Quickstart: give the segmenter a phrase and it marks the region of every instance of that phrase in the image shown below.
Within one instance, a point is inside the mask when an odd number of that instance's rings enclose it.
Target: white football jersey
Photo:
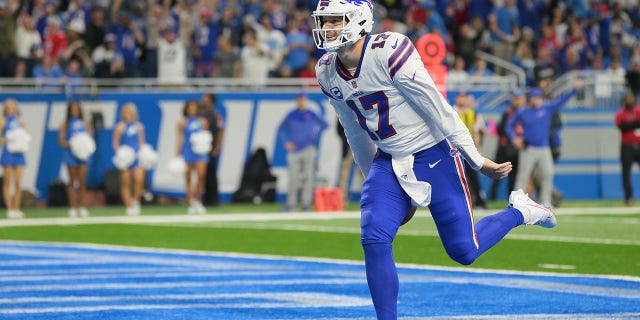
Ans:
[[[470,134],[456,112],[439,92],[424,66],[416,49],[407,37],[399,33],[388,32],[366,36],[359,65],[352,75],[339,63],[336,52],[329,52],[320,59],[316,66],[317,79],[323,91],[329,98],[344,128],[356,161],[365,175],[367,175],[376,147],[394,157],[403,157],[430,148],[446,138],[459,150],[476,170],[482,166],[484,160],[475,147]]]

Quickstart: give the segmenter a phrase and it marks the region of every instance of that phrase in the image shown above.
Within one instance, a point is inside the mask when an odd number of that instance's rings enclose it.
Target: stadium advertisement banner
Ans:
[[[202,91],[189,93],[163,92],[107,93],[81,98],[86,119],[98,125],[94,133],[98,151],[89,159],[88,187],[93,188],[103,187],[107,171],[113,170],[112,131],[120,116],[120,108],[127,102],[134,102],[138,108],[140,121],[145,125],[146,140],[159,154],[158,165],[148,173],[149,190],[154,193],[184,198],[185,182],[183,176],[170,173],[167,162],[175,156],[177,123],[181,117],[184,104],[187,100],[201,100]],[[239,188],[245,160],[258,148],[264,148],[272,166],[272,172],[277,178],[278,199],[283,200],[288,181],[285,149],[278,141],[276,131],[280,122],[295,106],[296,91],[284,92],[266,92],[216,93],[225,123],[225,136],[219,160],[218,177],[222,201],[229,201],[231,194]],[[566,110],[562,159],[556,164],[555,183],[567,199],[610,198],[622,198],[622,192],[618,156],[618,131],[612,124],[613,112],[573,111]],[[23,178],[23,189],[34,192],[40,200],[46,199],[48,186],[58,179],[67,180],[66,170],[62,164],[62,150],[57,143],[58,131],[66,116],[67,101],[63,94],[32,93],[13,94],[1,93],[0,99],[15,98],[19,101],[21,114],[33,139],[26,155],[27,165]],[[316,186],[337,186],[341,160],[341,142],[335,129],[337,117],[323,93],[309,92],[308,107],[326,117],[330,127],[321,135],[317,165]],[[489,135],[484,138],[482,152],[491,158],[495,153],[496,138]],[[355,170],[351,170],[351,192],[357,194],[361,180]],[[499,117],[499,111],[484,113],[485,119],[495,122]],[[483,177],[482,186],[487,192],[491,182]],[[634,183],[640,183],[639,175],[634,173]],[[575,143],[588,138],[589,143]]]
[[[127,101],[137,105],[140,121],[144,124],[147,143],[152,145],[159,155],[158,165],[148,175],[150,190],[155,193],[172,195],[178,197],[184,196],[185,182],[183,176],[171,173],[168,169],[168,161],[175,156],[177,123],[182,116],[182,110],[186,100],[201,100],[202,92],[186,93],[153,92],[149,93],[108,93],[81,99],[86,119],[96,125],[96,114],[102,116],[94,133],[97,146],[96,152],[89,161],[88,187],[95,188],[103,187],[106,171],[115,169],[112,163],[114,152],[112,145],[112,132],[120,117],[120,109]],[[272,163],[273,172],[278,178],[277,184],[279,192],[287,189],[285,148],[277,141],[277,127],[286,114],[294,108],[296,92],[276,93],[252,93],[216,93],[225,123],[225,137],[219,160],[218,177],[222,200],[228,200],[230,196],[239,186],[245,160],[259,147],[264,148]],[[0,100],[12,97],[18,99],[21,114],[33,139],[26,155],[27,165],[23,179],[23,188],[35,193],[39,199],[46,199],[48,186],[57,179],[67,180],[67,174],[62,162],[62,151],[57,141],[58,131],[66,116],[67,101],[63,95],[53,94],[0,94]],[[337,117],[322,93],[309,93],[309,108],[325,116],[330,126],[320,139],[318,166],[318,184],[335,185],[338,177],[341,157],[341,143],[335,129]]]

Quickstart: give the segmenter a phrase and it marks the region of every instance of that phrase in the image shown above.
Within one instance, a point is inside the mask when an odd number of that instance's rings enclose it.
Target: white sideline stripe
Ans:
[[[280,270],[274,271],[260,270],[258,275],[255,270],[240,271],[242,270],[230,270],[226,272],[194,271],[170,272],[142,273],[122,273],[102,274],[98,275],[94,274],[79,274],[84,270],[77,270],[77,274],[73,275],[59,275],[17,276],[14,275],[6,277],[0,276],[0,282],[10,282],[14,281],[29,282],[35,281],[38,282],[45,281],[88,280],[122,279],[135,278],[151,278],[155,279],[166,278],[186,278],[213,277],[240,276],[258,276],[297,275],[307,275],[311,274],[318,275],[323,273],[303,271]]]
[[[130,305],[99,305],[64,307],[26,308],[0,308],[0,314],[30,313],[63,312],[89,312],[109,310],[169,309],[194,307],[199,308],[273,308],[320,307],[347,307],[370,306],[372,301],[368,298],[335,294],[308,292],[268,292],[263,293],[215,294],[176,294],[141,296],[128,295],[116,296],[76,296],[54,297],[29,297],[1,300],[10,300],[6,303],[56,303],[69,302],[74,303],[99,302],[104,303],[125,301],[130,302],[134,301],[138,304]],[[157,303],[167,300],[214,300],[228,299],[253,299],[270,301],[259,303],[221,303],[217,301],[213,303],[167,304]],[[145,301],[155,302],[157,304],[140,304]]]
[[[283,286],[310,284],[355,284],[362,283],[362,276],[351,276],[334,273],[335,278],[306,278],[301,273],[302,278],[298,279],[263,280],[228,280],[206,281],[185,281],[141,283],[100,283],[78,284],[48,284],[26,285],[9,285],[0,287],[0,292],[10,293],[23,292],[77,291],[82,290],[113,290],[191,288],[210,287],[218,287],[257,286],[261,285],[270,286],[276,285]],[[630,289],[592,286],[532,279],[524,279],[516,277],[490,277],[448,276],[429,276],[400,274],[402,283],[434,283],[473,284],[487,286],[567,293],[582,295],[636,299],[640,299],[640,289]]]
[[[323,220],[354,219],[360,217],[360,211],[344,211],[342,212],[333,212],[313,213],[303,212],[281,213],[226,214],[188,215],[183,214],[177,215],[133,216],[105,216],[78,218],[63,217],[51,218],[0,219],[0,227],[27,226],[60,225],[108,224],[130,224],[163,223],[229,222],[256,221],[310,220]],[[593,207],[589,208],[559,208],[555,211],[557,215],[601,215],[605,212],[611,214],[640,214],[640,208],[630,207],[620,207],[606,208]],[[475,209],[474,216],[482,216],[495,213],[495,210]],[[420,214],[429,214],[428,209],[420,209]]]
[[[361,228],[353,227],[319,226],[299,224],[301,225],[291,224],[262,224],[243,223],[239,224],[233,224],[232,227],[247,229],[274,230],[303,231],[317,232],[336,233],[359,234]],[[613,239],[589,237],[590,238],[579,237],[557,236],[518,234],[508,234],[506,238],[521,240],[531,240],[556,242],[575,243],[602,244],[623,245],[640,246],[640,240]],[[439,237],[438,231],[418,230],[405,230],[401,228],[398,234],[402,235],[421,236],[426,236]],[[207,225],[207,227],[216,228],[227,228],[231,226],[227,225]]]
[[[179,255],[188,255],[202,257],[211,257],[218,258],[223,257],[245,259],[255,259],[283,261],[299,261],[317,263],[332,263],[344,265],[352,265],[361,266],[364,261],[330,258],[326,258],[264,254],[211,251],[202,251],[186,249],[175,249],[132,246],[100,244],[92,243],[58,242],[13,240],[4,240],[0,239],[0,245],[12,245],[12,246],[29,248],[35,245],[41,245],[50,248],[81,248],[87,250],[125,250],[130,253],[174,254]],[[596,274],[562,273],[546,271],[521,271],[501,269],[470,268],[468,267],[450,267],[426,264],[404,263],[397,263],[397,268],[405,268],[419,270],[436,270],[480,274],[485,273],[505,275],[511,275],[550,276],[564,278],[570,278],[583,277],[616,280],[629,281],[640,283],[640,277],[625,275],[606,275]]]
[[[230,280],[208,281],[181,281],[171,282],[135,283],[104,283],[82,284],[62,284],[40,285],[16,285],[0,287],[0,292],[36,292],[59,291],[88,290],[120,290],[125,289],[129,290],[133,289],[184,288],[217,287],[240,286],[273,285],[283,285],[328,284],[336,285],[341,284],[355,284],[362,283],[363,279],[359,277],[351,279],[343,278],[325,279],[327,278],[312,279],[304,278],[298,279],[268,280]]]
[[[310,213],[267,213],[245,214],[218,214],[196,215],[165,215],[143,216],[109,216],[77,218],[62,217],[56,218],[35,218],[0,220],[0,227],[25,226],[62,225],[106,224],[134,224],[157,223],[188,223],[207,222],[214,221],[219,222],[232,221],[270,221],[293,220],[320,220],[351,219],[360,217],[360,212],[346,211],[344,212]]]

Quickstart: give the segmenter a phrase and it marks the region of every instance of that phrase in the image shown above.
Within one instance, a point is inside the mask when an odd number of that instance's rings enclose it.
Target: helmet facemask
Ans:
[[[327,6],[321,7],[320,3],[317,10],[312,13],[316,27],[312,31],[317,48],[329,51],[335,51],[340,48],[354,43],[362,37],[371,32],[373,25],[373,15],[371,10],[370,3],[362,4],[355,4],[348,2],[337,0],[329,0]],[[342,26],[337,28],[324,29],[325,20],[330,17],[342,19]],[[335,39],[329,41],[327,34],[333,32],[337,33]]]

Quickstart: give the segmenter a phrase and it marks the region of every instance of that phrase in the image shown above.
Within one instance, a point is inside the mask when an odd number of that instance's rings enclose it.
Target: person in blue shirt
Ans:
[[[507,133],[515,148],[519,150],[519,165],[515,185],[515,189],[525,189],[532,174],[536,170],[539,178],[540,186],[539,203],[548,206],[552,206],[552,198],[554,166],[550,142],[550,134],[552,117],[555,111],[559,110],[582,86],[581,80],[575,80],[574,89],[549,102],[544,102],[542,89],[532,88],[529,94],[530,101],[528,106],[518,111],[508,125]],[[516,125],[522,125],[522,137],[516,134]]]
[[[7,210],[7,218],[20,218],[24,217],[24,213],[20,210],[22,195],[21,181],[24,168],[26,165],[26,161],[24,153],[18,152],[9,152],[7,145],[7,133],[12,130],[21,129],[26,130],[26,125],[19,113],[17,100],[12,99],[8,99],[4,101],[3,117],[0,120],[0,134],[1,132],[0,142],[3,146],[0,158],[0,164],[3,169],[3,196]],[[14,191],[12,195],[11,191],[12,186]]]
[[[62,161],[67,167],[69,176],[68,193],[67,191],[70,208],[68,212],[70,217],[74,217],[78,216],[85,217],[89,215],[86,205],[85,197],[86,191],[86,178],[88,167],[87,161],[79,159],[73,155],[70,146],[70,140],[75,136],[82,133],[87,133],[91,134],[91,129],[88,122],[84,117],[83,111],[79,101],[71,101],[68,105],[66,118],[59,129],[58,138],[59,145],[63,148],[63,157]]]
[[[188,214],[205,214],[206,210],[201,201],[202,196],[205,184],[205,180],[209,158],[209,152],[205,153],[199,153],[193,146],[192,136],[197,133],[208,130],[209,126],[207,120],[200,116],[200,107],[198,101],[190,100],[185,103],[183,110],[183,118],[178,122],[177,131],[177,143],[176,154],[184,159],[187,167],[185,174],[186,184],[186,195],[189,205]],[[192,177],[193,173],[197,176],[197,180],[193,184]]]
[[[121,116],[121,121],[116,125],[113,135],[113,148],[116,152],[120,146],[129,146],[135,151],[136,155],[141,146],[145,144],[145,138],[144,127],[142,123],[138,121],[138,114],[136,106],[132,102],[128,102],[122,107]],[[137,158],[128,168],[120,171],[121,197],[126,209],[125,213],[128,215],[139,215],[141,210],[140,207],[140,201],[145,181],[145,170],[139,166]],[[133,185],[133,194],[131,191]]]
[[[290,211],[296,209],[298,202],[298,192],[301,188],[301,201],[304,212],[310,210],[312,200],[314,172],[315,168],[315,160],[317,152],[317,146],[320,135],[328,126],[327,121],[316,113],[307,109],[307,96],[305,92],[299,91],[296,97],[296,107],[293,111],[289,112],[279,126],[277,132],[279,140],[283,143],[287,153],[288,176],[289,180],[286,204],[283,211]]]

